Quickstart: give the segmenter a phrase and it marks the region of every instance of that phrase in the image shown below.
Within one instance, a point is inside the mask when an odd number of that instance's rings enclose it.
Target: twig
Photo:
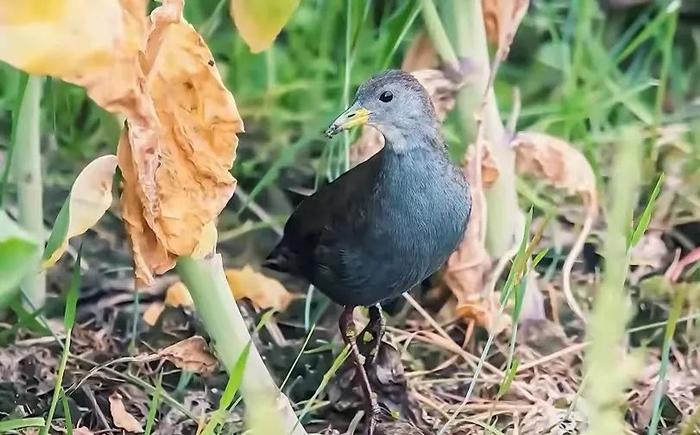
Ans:
[[[576,259],[581,252],[587,238],[591,231],[597,212],[597,206],[596,202],[591,200],[588,209],[582,229],[566,258],[562,270],[562,289],[569,307],[585,324],[586,322],[585,314],[576,300],[571,289],[571,273]]]

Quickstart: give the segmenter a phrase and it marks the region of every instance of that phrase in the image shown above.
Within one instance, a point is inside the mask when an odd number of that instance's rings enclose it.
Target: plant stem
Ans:
[[[216,254],[208,259],[195,259],[188,257],[179,257],[176,268],[178,273],[190,292],[198,312],[212,340],[219,359],[231,375],[239,357],[251,339],[249,332],[228,285],[224,271],[221,256]],[[292,430],[289,435],[306,435],[306,431],[299,424],[288,398],[280,392],[256,348],[252,345],[240,389],[244,400],[251,406],[263,397],[267,401],[272,400],[276,405],[285,428]]]
[[[457,96],[457,106],[462,126],[466,135],[472,138],[476,133],[476,112],[480,110],[483,123],[483,137],[489,142],[491,154],[499,170],[499,176],[490,188],[485,190],[488,214],[488,221],[486,227],[486,244],[489,254],[499,258],[511,249],[521,233],[521,225],[524,220],[522,212],[518,207],[515,168],[515,156],[509,144],[509,139],[499,112],[493,87],[488,87],[491,67],[481,5],[481,1],[466,1],[452,0],[452,15],[455,20],[457,54],[460,58],[469,59],[475,70],[475,74],[470,74],[470,86],[465,86]]]
[[[595,301],[587,330],[588,340],[592,341],[585,359],[585,369],[586,377],[591,380],[585,389],[584,396],[590,424],[587,433],[598,435],[616,435],[624,432],[623,408],[617,405],[623,396],[624,390],[632,378],[634,370],[633,361],[625,351],[623,345],[626,324],[630,316],[630,309],[625,292],[625,282],[629,260],[629,252],[627,241],[631,232],[632,213],[636,204],[636,195],[641,176],[640,167],[642,152],[641,136],[638,131],[630,130],[621,136],[626,138],[617,151],[612,173],[608,226],[603,253],[605,260],[603,280]]]
[[[45,237],[45,231],[43,219],[43,192],[41,170],[40,115],[40,104],[44,78],[33,76],[28,79],[27,86],[20,105],[16,128],[16,145],[12,165],[14,179],[17,186],[18,216],[19,221],[23,228],[43,244]],[[21,286],[33,309],[37,309],[43,307],[46,297],[46,283],[44,271],[37,272],[34,268],[31,273],[23,279]],[[41,251],[36,255],[35,264],[39,265],[41,258]]]

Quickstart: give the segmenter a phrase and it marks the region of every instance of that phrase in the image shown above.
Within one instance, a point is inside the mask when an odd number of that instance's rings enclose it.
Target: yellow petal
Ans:
[[[236,26],[243,39],[254,54],[268,48],[280,32],[298,6],[300,0],[232,0],[230,12]]]

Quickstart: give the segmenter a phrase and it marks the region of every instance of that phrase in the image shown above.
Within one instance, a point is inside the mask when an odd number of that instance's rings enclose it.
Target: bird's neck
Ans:
[[[438,125],[433,125],[426,123],[419,128],[414,125],[397,125],[391,124],[375,126],[380,132],[384,136],[388,151],[400,154],[410,151],[417,148],[430,147],[442,147],[443,141]]]

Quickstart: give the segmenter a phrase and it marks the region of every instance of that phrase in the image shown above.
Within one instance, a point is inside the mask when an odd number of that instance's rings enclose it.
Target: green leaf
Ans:
[[[38,267],[35,261],[39,251],[39,246],[35,240],[6,215],[4,211],[0,211],[0,307],[5,306],[14,295],[22,278],[34,268]]]
[[[155,391],[153,392],[151,401],[149,405],[149,409],[144,434],[146,435],[150,435],[153,429],[155,421],[157,411],[160,403],[162,391],[163,391],[162,384],[162,372],[160,372],[155,385]]]
[[[75,315],[80,289],[81,278],[80,271],[81,257],[82,245],[79,249],[77,258],[74,267],[70,286],[67,293],[65,310],[64,323],[66,330],[70,330],[73,326],[75,321]]]
[[[31,418],[12,419],[0,421],[0,433],[4,433],[13,430],[30,427],[35,427],[44,426],[45,422],[44,418],[38,417],[29,417]]]
[[[220,399],[218,407],[202,432],[203,435],[213,435],[217,427],[224,419],[226,411],[233,402],[235,395],[239,389],[242,382],[248,357],[250,353],[252,342],[249,341],[236,362],[234,366],[230,371],[230,376],[224,391]]]
[[[46,261],[51,257],[56,250],[60,248],[64,241],[66,240],[69,227],[70,217],[69,205],[70,203],[70,195],[64,202],[56,218],[45,248],[42,260]]]
[[[508,369],[505,374],[505,378],[499,387],[499,390],[497,394],[497,401],[504,395],[508,392],[515,377],[520,363],[519,359],[515,358],[512,361]]]
[[[653,210],[659,195],[664,176],[662,173],[658,178],[656,183],[650,195],[646,205],[630,238],[628,243],[628,247],[634,247],[641,239],[649,225]]]

